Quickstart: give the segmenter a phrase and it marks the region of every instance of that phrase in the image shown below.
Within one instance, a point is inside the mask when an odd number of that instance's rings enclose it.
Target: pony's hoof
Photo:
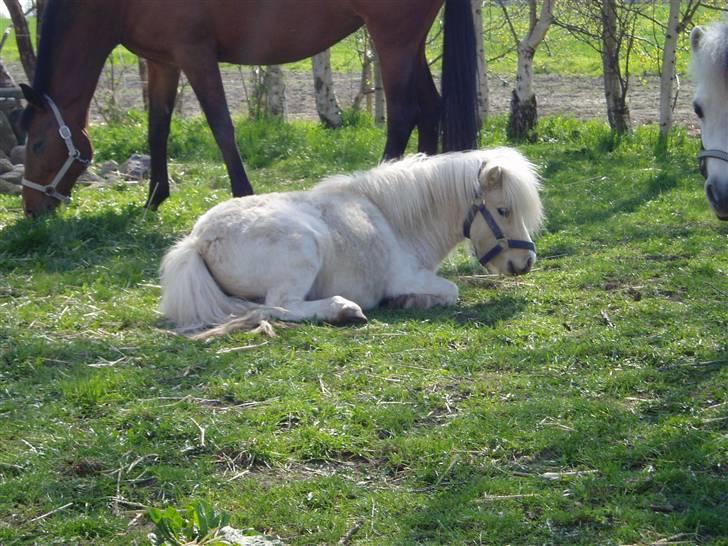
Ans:
[[[368,323],[368,319],[364,314],[360,308],[349,308],[341,311],[334,321],[331,323],[339,326],[362,325]]]

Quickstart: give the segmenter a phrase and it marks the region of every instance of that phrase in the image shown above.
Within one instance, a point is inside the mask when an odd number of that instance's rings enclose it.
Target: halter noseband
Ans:
[[[68,150],[68,157],[49,185],[42,185],[23,178],[22,185],[45,194],[58,200],[65,203],[69,203],[71,199],[57,190],[58,185],[72,165],[75,160],[84,165],[89,165],[90,159],[81,158],[80,152],[73,143],[71,130],[65,123],[58,108],[52,99],[47,95],[43,95],[50,107],[59,126],[58,132],[65,144]]]
[[[479,203],[473,204],[463,224],[463,233],[466,238],[470,239],[470,231],[473,221],[479,212],[496,238],[496,244],[487,252],[481,257],[479,257],[479,261],[484,267],[491,260],[507,248],[525,249],[536,252],[536,248],[534,243],[530,241],[507,239],[494,217],[487,208],[484,199]]]
[[[706,150],[702,145],[702,140],[701,143],[701,149],[698,154],[699,170],[701,174],[704,178],[707,178],[707,171],[706,158],[714,158],[722,160],[728,163],[728,153],[721,150],[715,149],[710,149]]]

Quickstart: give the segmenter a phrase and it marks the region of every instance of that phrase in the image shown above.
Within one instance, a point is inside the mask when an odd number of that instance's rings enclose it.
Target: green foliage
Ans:
[[[180,546],[192,544],[208,545],[221,544],[223,543],[215,538],[220,529],[229,524],[229,515],[223,512],[218,512],[208,501],[196,501],[180,512],[176,508],[169,507],[163,511],[155,508],[150,508],[147,515],[157,528],[153,536],[152,541],[155,546]]]

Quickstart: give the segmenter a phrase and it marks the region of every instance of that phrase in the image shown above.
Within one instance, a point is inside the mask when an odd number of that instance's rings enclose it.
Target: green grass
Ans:
[[[162,254],[206,209],[228,197],[227,176],[199,120],[178,121],[173,134],[175,193],[157,214],[141,210],[146,190],[139,186],[76,190],[74,203],[53,217],[34,222],[22,220],[18,198],[0,198],[0,543],[143,544],[153,527],[144,510],[206,501],[230,515],[232,526],[277,534],[290,544],[334,544],[358,522],[355,544],[646,544],[669,539],[702,544],[727,544],[728,386],[728,224],[718,222],[709,210],[693,160],[699,143],[679,131],[672,136],[670,154],[656,157],[657,132],[649,126],[616,143],[602,124],[547,118],[540,124],[538,141],[521,149],[542,167],[548,224],[537,241],[540,259],[534,272],[516,280],[484,276],[464,246],[445,262],[441,271],[462,288],[457,307],[426,312],[374,310],[368,327],[342,328],[310,324],[280,331],[274,340],[239,333],[206,345],[171,335],[155,311],[159,296],[157,270]],[[326,131],[311,123],[239,123],[240,142],[258,192],[307,188],[322,174],[364,168],[377,162],[383,145],[383,133],[362,120],[341,131]],[[125,155],[146,130],[133,119],[126,127],[93,130],[99,158]],[[504,119],[495,119],[484,133],[488,144],[505,143]]]

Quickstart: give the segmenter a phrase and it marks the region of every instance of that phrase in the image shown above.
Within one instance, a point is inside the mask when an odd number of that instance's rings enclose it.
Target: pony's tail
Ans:
[[[441,87],[442,101],[442,118],[441,123],[443,148],[444,152],[476,149],[477,145],[478,125],[477,84],[477,58],[475,33],[470,0],[445,0],[444,23],[444,36]]]
[[[264,306],[227,295],[216,282],[197,247],[197,238],[188,236],[177,243],[163,258],[160,271],[162,297],[160,304],[160,311],[175,324],[177,332],[199,339],[206,339],[238,330],[259,330],[269,335],[274,335],[268,319],[285,319],[287,312],[283,309]]]

